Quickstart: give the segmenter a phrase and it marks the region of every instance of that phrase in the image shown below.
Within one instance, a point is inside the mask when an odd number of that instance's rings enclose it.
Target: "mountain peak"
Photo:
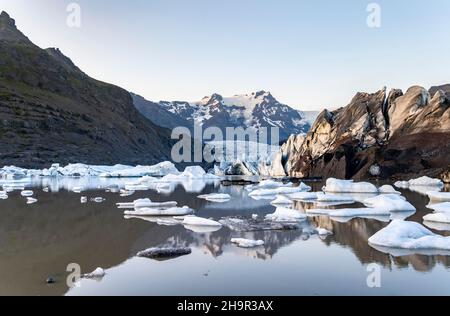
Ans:
[[[258,91],[251,94],[256,98],[263,97],[272,97],[271,93],[269,91],[261,90],[262,91]]]
[[[7,12],[3,11],[2,11],[0,15],[0,40],[2,40],[12,42],[31,43],[27,37],[17,29],[15,22],[15,20],[11,18]]]

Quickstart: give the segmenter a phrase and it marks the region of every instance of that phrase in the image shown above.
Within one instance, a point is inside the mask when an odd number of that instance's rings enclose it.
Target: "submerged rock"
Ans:
[[[157,259],[172,258],[191,254],[192,251],[191,248],[183,247],[168,247],[166,248],[152,248],[142,251],[137,254],[138,257],[141,257],[153,259]]]

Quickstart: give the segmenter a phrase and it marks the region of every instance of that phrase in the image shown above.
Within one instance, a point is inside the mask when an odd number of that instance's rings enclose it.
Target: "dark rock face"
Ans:
[[[21,33],[16,29],[14,22],[5,12],[0,17],[0,164],[36,168],[46,166],[55,161],[63,164],[78,162],[93,164],[152,164],[169,158],[171,145],[170,132],[151,123],[135,109],[130,94],[121,88],[95,80],[85,74],[57,49],[41,49],[33,44]]]
[[[301,148],[291,159],[290,175],[300,177],[330,177],[362,179],[372,176],[369,171],[373,165],[381,168],[380,178],[427,175],[436,177],[449,167],[450,161],[450,106],[449,99],[443,91],[439,90],[431,97],[428,91],[420,87],[412,87],[404,94],[399,90],[392,90],[387,97],[384,89],[374,94],[358,93],[348,106],[333,112],[323,111],[307,136]]]

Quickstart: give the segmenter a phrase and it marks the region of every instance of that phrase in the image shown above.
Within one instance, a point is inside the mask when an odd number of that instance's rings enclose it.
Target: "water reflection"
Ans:
[[[182,226],[165,218],[154,218],[124,217],[123,211],[116,208],[115,203],[131,201],[140,198],[147,198],[159,202],[173,200],[197,210],[197,216],[218,219],[229,216],[242,216],[250,218],[254,213],[262,217],[276,209],[270,204],[270,200],[252,200],[243,186],[221,186],[219,182],[201,183],[196,181],[171,186],[163,195],[156,190],[139,191],[130,197],[120,197],[118,193],[106,192],[111,187],[123,188],[131,179],[108,179],[90,178],[68,179],[47,179],[43,178],[22,184],[27,188],[34,188],[38,203],[29,206],[19,192],[10,193],[9,198],[0,202],[1,218],[0,225],[0,295],[22,294],[31,295],[61,295],[69,291],[64,281],[67,275],[66,268],[69,263],[79,263],[84,273],[92,271],[99,266],[108,269],[120,265],[140,251],[151,247],[164,246],[185,246],[194,248],[214,258],[219,258],[225,254],[265,261],[271,261],[283,249],[297,243],[307,243],[320,237],[310,234],[316,226],[331,230],[334,235],[323,238],[322,243],[328,247],[338,245],[346,252],[352,252],[361,264],[378,263],[389,269],[411,267],[416,271],[432,271],[437,265],[450,268],[450,257],[404,254],[400,257],[368,246],[368,238],[386,226],[387,222],[378,220],[357,218],[341,222],[322,216],[313,216],[297,230],[283,231],[236,232],[224,228],[214,231]],[[408,219],[422,223],[422,217],[432,211],[426,208],[428,201],[426,197],[406,190],[403,195],[419,210],[414,214],[409,214]],[[230,243],[231,238],[263,239],[266,245],[253,249],[241,249]],[[198,199],[196,195],[215,192],[228,193],[233,197],[229,202],[217,204]],[[80,195],[72,192],[73,188],[82,186],[87,197],[103,197],[107,200],[100,204],[94,203],[80,204]],[[296,202],[295,208],[302,211],[315,207],[312,203]],[[58,279],[55,285],[46,285],[45,281],[50,275]],[[322,187],[322,183],[311,183],[315,190]],[[298,260],[305,260],[306,254],[298,253]],[[43,187],[49,187],[50,193],[41,192]],[[330,208],[350,207],[329,204]],[[447,230],[439,234],[450,235]],[[357,202],[352,207],[362,206]]]

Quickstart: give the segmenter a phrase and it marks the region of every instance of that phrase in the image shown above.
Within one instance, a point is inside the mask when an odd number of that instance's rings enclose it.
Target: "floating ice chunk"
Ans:
[[[427,194],[431,201],[432,202],[450,202],[450,192],[442,192],[429,191]]]
[[[103,268],[98,267],[100,268],[98,268],[92,272],[87,274],[82,275],[82,278],[89,279],[99,279],[103,278],[106,274],[106,273]]]
[[[379,188],[379,193],[384,194],[397,194],[401,195],[401,192],[397,191],[393,186],[389,185],[383,185],[383,186]]]
[[[297,193],[289,194],[289,198],[293,199],[294,200],[304,201],[317,200],[318,198],[318,193],[316,192],[295,192]]]
[[[140,184],[126,184],[125,186],[125,190],[130,191],[145,191],[150,190],[150,187],[148,185]]]
[[[131,190],[126,190],[122,189],[121,191],[120,189],[120,196],[123,197],[127,197],[132,195],[135,194],[135,191]]]
[[[84,196],[80,198],[80,202],[83,204],[87,203],[88,202],[88,198],[85,196]]]
[[[38,200],[34,198],[30,197],[27,197],[27,204],[33,204],[37,202],[38,202]]]
[[[416,208],[403,197],[395,194],[385,194],[381,195],[367,199],[363,202],[365,206],[372,208],[382,209],[388,212],[397,212],[416,211]]]
[[[356,201],[350,196],[343,195],[329,194],[323,194],[319,193],[318,195],[317,193],[317,201],[320,202],[340,202],[353,203]]]
[[[395,248],[415,250],[429,250],[433,249],[450,250],[450,237],[443,237],[433,233],[420,224],[413,222],[395,220],[385,228],[380,231],[373,236],[369,238],[369,244],[372,245],[391,248]]]
[[[432,214],[429,214],[423,217],[424,221],[432,222],[445,223],[450,224],[450,213],[436,213]]]
[[[125,215],[138,216],[179,216],[188,215],[193,213],[193,210],[186,206],[181,208],[176,207],[168,208],[141,208],[134,211],[125,211],[124,213]]]
[[[322,215],[326,215],[332,217],[341,217],[339,218],[349,217],[353,218],[356,217],[360,217],[383,216],[390,216],[390,211],[381,209],[373,208],[346,208],[344,209],[311,209],[307,210],[308,215],[309,214]]]
[[[428,205],[427,208],[431,209],[438,213],[450,213],[450,202],[445,202],[443,203]]]
[[[410,185],[408,181],[398,181],[396,182],[395,182],[394,186],[401,189],[408,189]]]
[[[170,162],[163,162],[153,166],[144,166],[128,167],[121,170],[114,170],[102,173],[99,177],[115,178],[140,177],[149,176],[160,177],[165,176],[169,174],[179,174],[179,172],[176,168],[174,164]]]
[[[137,257],[141,257],[153,259],[157,259],[172,258],[191,254],[192,250],[190,248],[184,247],[168,247],[164,248],[151,248],[137,253]]]
[[[324,191],[328,193],[378,193],[378,190],[373,184],[365,182],[353,182],[353,180],[340,180],[331,178],[328,179],[324,188]]]
[[[79,187],[73,187],[72,190],[72,192],[77,193],[81,193],[83,190],[83,188]]]
[[[424,176],[426,177],[417,178],[419,179],[410,180],[409,183],[410,186],[428,186],[441,187],[439,188],[444,187],[444,183],[440,180],[439,179],[435,179],[428,177]]]
[[[25,190],[21,192],[21,196],[26,197],[30,197],[34,195],[34,192],[30,190]]]
[[[424,225],[432,229],[439,231],[450,231],[450,224],[447,223],[437,222],[424,221]]]
[[[252,219],[254,220],[256,220],[260,217],[256,214],[252,214]]]
[[[273,205],[292,205],[294,202],[292,200],[285,196],[281,195],[279,195],[275,200],[270,203]]]
[[[330,231],[324,228],[319,227],[315,230],[319,236],[325,236],[332,235],[334,234]]]
[[[258,189],[251,192],[249,194],[250,197],[267,196],[274,196],[284,194],[284,195],[288,195],[304,191],[301,187],[279,187],[281,188],[271,189]]]
[[[132,208],[136,209],[145,208],[168,208],[177,206],[177,202],[173,201],[165,202],[153,202],[149,199],[148,198],[144,199],[140,199],[133,201],[135,202],[127,203],[118,203],[116,204],[118,208]]]
[[[194,226],[205,226],[220,227],[223,225],[222,224],[216,221],[209,219],[199,217],[195,216],[186,216],[183,221],[182,223],[183,225]]]
[[[284,184],[284,183],[271,180],[263,180],[265,181],[261,181],[258,185],[253,186],[253,189],[275,189],[281,187],[292,187],[293,185],[293,183],[288,183]]]
[[[296,222],[306,220],[307,216],[303,214],[296,210],[282,207],[278,207],[275,212],[275,213],[267,215],[265,220],[268,220],[276,222]]]
[[[48,193],[49,192],[49,188],[48,187],[44,187],[42,190],[43,192]]]
[[[198,196],[199,199],[203,199],[212,202],[226,202],[230,200],[231,198],[232,197],[228,194],[216,194],[212,193],[214,194],[210,194],[202,195]]]
[[[9,199],[8,198],[8,193],[5,191],[0,191],[0,199],[3,200]]]
[[[98,203],[102,203],[107,200],[102,197],[96,197],[92,199],[93,202]]]
[[[184,228],[195,233],[203,234],[212,233],[218,231],[223,227],[221,226],[205,226],[193,225],[189,225],[183,224]]]
[[[251,248],[263,246],[265,244],[263,240],[253,240],[241,238],[233,238],[232,240],[231,238],[231,243],[237,244],[239,247],[244,248]]]

